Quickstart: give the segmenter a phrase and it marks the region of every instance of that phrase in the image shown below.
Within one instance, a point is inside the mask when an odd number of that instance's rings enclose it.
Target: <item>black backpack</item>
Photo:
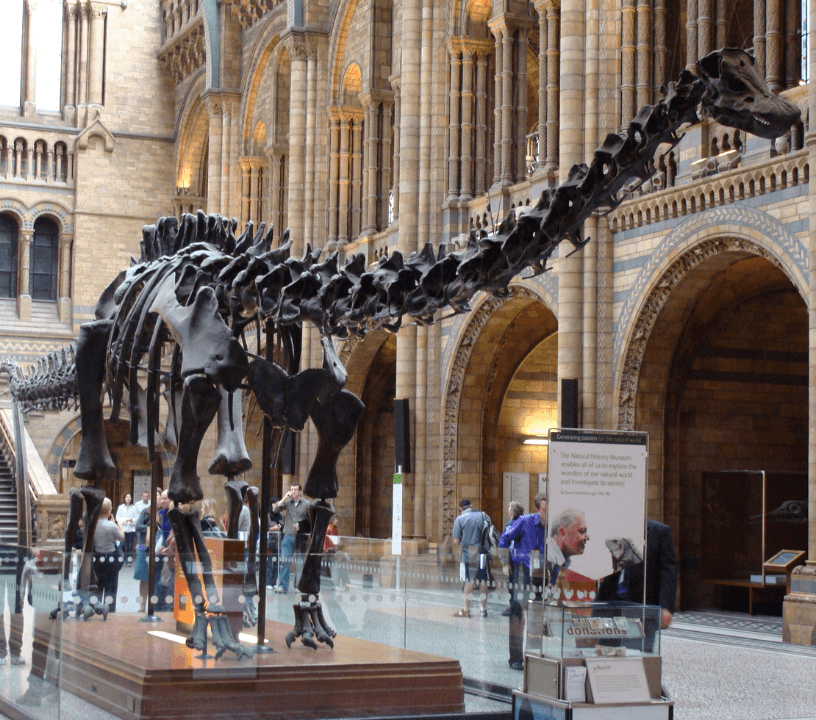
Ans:
[[[491,519],[486,513],[482,512],[483,524],[480,541],[480,549],[482,553],[489,554],[494,554],[499,544],[499,534],[496,528],[492,523]]]

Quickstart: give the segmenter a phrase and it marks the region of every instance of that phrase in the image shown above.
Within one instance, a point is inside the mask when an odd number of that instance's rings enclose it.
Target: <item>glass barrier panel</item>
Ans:
[[[461,555],[457,553],[408,555],[403,557],[406,592],[406,648],[459,660],[465,678],[510,687],[518,686],[521,679],[519,671],[510,666],[511,660],[520,660],[523,641],[523,621],[520,607],[515,617],[503,614],[510,606],[509,584],[498,558],[468,558],[468,562],[461,562]]]
[[[61,705],[61,669],[59,652],[61,647],[63,622],[60,583],[63,553],[58,551],[31,549],[5,544],[0,546],[0,605],[2,624],[0,628],[0,664],[4,665],[3,680],[0,684],[0,712],[16,716],[22,715],[39,720],[59,720]]]

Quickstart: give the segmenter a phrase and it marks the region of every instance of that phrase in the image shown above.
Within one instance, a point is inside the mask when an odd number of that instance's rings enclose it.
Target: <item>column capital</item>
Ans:
[[[462,54],[469,54],[474,57],[488,56],[493,54],[495,46],[494,41],[483,39],[477,39],[465,37],[451,37],[448,44],[451,50]]]
[[[93,2],[88,3],[88,8],[92,18],[100,18],[106,16],[108,12],[108,8],[104,4]]]
[[[240,96],[238,93],[219,91],[206,90],[201,94],[210,115],[231,115],[235,107],[240,101]]]
[[[360,93],[358,97],[364,109],[375,107],[381,102],[388,102],[393,101],[394,93],[387,91],[366,91]]]
[[[63,232],[58,235],[58,246],[63,247],[69,245],[73,242],[74,238],[73,233],[67,233]]]

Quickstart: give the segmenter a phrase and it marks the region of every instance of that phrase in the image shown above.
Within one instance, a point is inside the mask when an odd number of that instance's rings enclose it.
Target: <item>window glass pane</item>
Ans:
[[[38,110],[60,111],[62,32],[62,23],[63,13],[62,0],[39,0],[36,6],[37,17],[35,24],[37,32],[37,46],[35,102]]]
[[[2,17],[3,37],[0,47],[0,67],[4,68],[0,75],[0,105],[15,106],[19,107],[20,103],[22,55],[23,5],[23,0],[0,0],[0,17]]]
[[[32,298],[46,300],[56,300],[57,258],[58,234],[56,223],[48,219],[41,218],[35,222],[34,232],[30,255],[30,285]]]
[[[17,225],[8,217],[0,216],[0,297],[14,297],[16,293],[17,240]]]

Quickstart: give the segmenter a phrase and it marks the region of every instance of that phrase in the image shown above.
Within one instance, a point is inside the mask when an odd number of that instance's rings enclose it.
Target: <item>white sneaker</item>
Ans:
[[[11,665],[19,666],[21,665],[25,665],[26,663],[25,659],[20,656],[11,655],[10,658]]]

